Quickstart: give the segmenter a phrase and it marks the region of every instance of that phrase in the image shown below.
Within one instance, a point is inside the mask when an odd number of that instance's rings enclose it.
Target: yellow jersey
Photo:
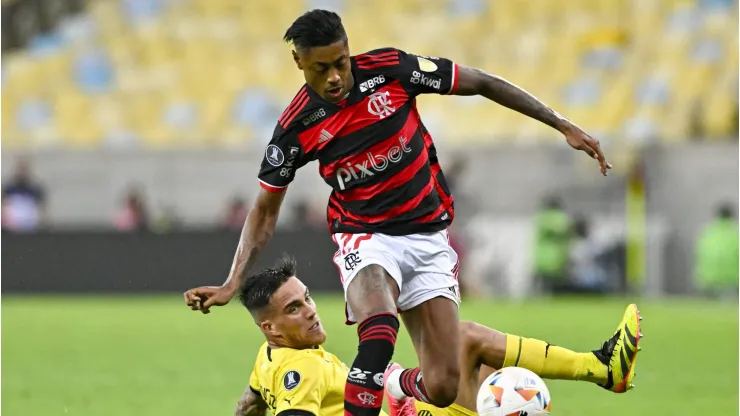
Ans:
[[[477,416],[477,413],[457,404],[453,404],[445,408],[439,408],[427,403],[416,401],[415,404],[418,416]]]
[[[268,406],[273,415],[277,416],[285,410],[307,412],[316,416],[344,416],[344,389],[349,369],[334,355],[319,346],[313,349],[272,348],[265,342],[258,353],[250,379],[250,387],[255,393],[259,393]]]
[[[279,416],[282,411],[290,410],[296,413],[311,414],[317,416],[344,416],[344,390],[349,368],[333,354],[318,346],[312,349],[271,348],[267,343],[263,343],[257,355],[249,384],[252,391],[260,395],[274,416]],[[415,402],[419,416],[475,416],[475,413],[456,405],[441,409],[425,403]],[[388,416],[382,410],[380,416]]]

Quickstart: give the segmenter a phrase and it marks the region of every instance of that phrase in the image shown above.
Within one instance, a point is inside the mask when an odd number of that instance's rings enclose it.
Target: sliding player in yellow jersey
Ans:
[[[405,397],[395,377],[400,367],[396,364],[390,365],[385,373],[369,374],[358,369],[349,369],[336,356],[322,348],[326,335],[307,287],[296,276],[296,263],[291,257],[283,257],[275,268],[267,269],[249,278],[241,288],[240,298],[267,339],[258,352],[248,386],[240,400],[235,414],[245,416],[264,416],[267,408],[276,416],[344,416],[345,381],[350,371],[357,380],[371,380],[380,385],[385,384],[391,416],[412,416],[418,413],[427,416],[470,416],[475,414],[475,401],[480,382],[496,368],[519,366],[532,370],[543,378],[587,381],[618,393],[630,390],[640,336],[639,315],[635,305],[629,305],[615,334],[598,351],[578,353],[537,340],[502,333],[472,322],[461,322],[459,337],[462,370],[457,398],[454,404],[443,409]],[[384,399],[360,390],[355,399],[369,404]],[[377,331],[366,334],[369,338],[389,335]]]

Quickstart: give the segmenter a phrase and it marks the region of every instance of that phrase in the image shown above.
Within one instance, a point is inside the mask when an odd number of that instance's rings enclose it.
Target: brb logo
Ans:
[[[386,79],[385,79],[384,75],[379,75],[359,84],[361,93],[374,88],[381,85],[381,84],[385,83]]]
[[[326,116],[326,112],[324,108],[321,108],[315,112],[302,120],[302,124],[305,126],[322,118]]]
[[[390,94],[387,90],[382,92],[377,92],[369,96],[368,108],[368,112],[382,119],[391,115],[396,109],[392,106],[392,102],[389,98]]]
[[[339,168],[336,172],[336,176],[340,190],[345,190],[348,182],[362,178],[373,176],[377,173],[385,170],[392,164],[398,163],[402,159],[404,154],[413,151],[407,144],[407,139],[401,135],[398,140],[400,145],[390,147],[385,154],[375,155],[370,152],[366,153],[367,158],[360,163],[355,163],[347,162],[347,167]]]

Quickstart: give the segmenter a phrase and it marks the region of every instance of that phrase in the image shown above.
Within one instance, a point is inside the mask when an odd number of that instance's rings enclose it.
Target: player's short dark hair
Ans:
[[[334,12],[318,9],[314,9],[303,14],[295,20],[285,33],[283,40],[294,45],[296,49],[303,50],[308,49],[313,47],[326,46],[342,40],[347,40],[347,36],[341,20],[340,16]]]
[[[263,310],[269,303],[272,296],[287,280],[296,275],[297,267],[296,261],[291,255],[284,254],[276,263],[274,267],[265,269],[249,277],[241,287],[239,296],[242,304],[253,314]]]

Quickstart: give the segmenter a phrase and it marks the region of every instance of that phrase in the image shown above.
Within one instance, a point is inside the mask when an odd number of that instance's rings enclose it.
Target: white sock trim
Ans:
[[[404,369],[400,368],[394,370],[390,372],[386,381],[385,380],[387,390],[390,395],[395,399],[400,401],[405,399],[409,396],[406,396],[401,388],[400,383],[400,375]]]

